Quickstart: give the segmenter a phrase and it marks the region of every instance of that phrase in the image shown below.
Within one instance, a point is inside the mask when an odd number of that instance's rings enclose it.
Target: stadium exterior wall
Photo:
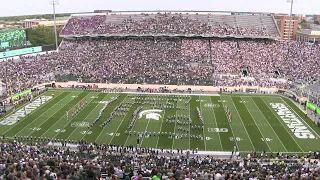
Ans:
[[[228,87],[220,86],[222,87],[205,86],[201,86],[183,85],[179,86],[177,85],[173,85],[141,84],[117,84],[95,83],[81,83],[74,81],[70,81],[68,82],[49,82],[41,84],[38,85],[31,88],[31,89],[36,88],[45,87],[45,85],[55,83],[56,86],[60,86],[64,88],[66,88],[72,86],[72,85],[77,86],[86,86],[90,85],[91,86],[95,85],[99,87],[98,88],[102,89],[107,88],[118,88],[127,89],[125,88],[132,89],[138,89],[139,87],[144,89],[148,88],[152,88],[156,89],[165,87],[170,90],[186,90],[189,88],[193,91],[214,92],[219,92],[220,88],[225,89],[228,91],[233,91],[238,90],[241,92],[246,92],[247,89],[254,89],[258,91],[256,92],[264,92],[268,94],[271,94],[278,93],[279,88],[265,88],[257,86],[246,86]],[[11,97],[7,97],[6,101],[9,102]]]

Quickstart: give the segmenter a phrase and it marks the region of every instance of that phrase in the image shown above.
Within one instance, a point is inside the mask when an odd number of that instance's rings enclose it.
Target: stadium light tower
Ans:
[[[54,28],[55,42],[56,50],[58,50],[58,41],[57,36],[56,21],[56,17],[55,6],[59,4],[59,0],[49,0],[49,4],[53,6],[53,10],[54,22]]]
[[[295,4],[296,0],[287,0],[287,2],[291,4],[290,8],[290,12],[289,17],[290,15],[289,25],[288,40],[292,39],[291,38],[291,30],[292,18],[293,4],[294,2]]]

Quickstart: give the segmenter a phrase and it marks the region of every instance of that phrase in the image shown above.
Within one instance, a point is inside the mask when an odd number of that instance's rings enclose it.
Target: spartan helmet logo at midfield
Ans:
[[[155,109],[151,109],[153,110],[145,110],[139,113],[139,119],[143,117],[145,114],[147,120],[148,119],[158,120],[162,117],[160,116],[162,115],[158,114],[164,110]]]

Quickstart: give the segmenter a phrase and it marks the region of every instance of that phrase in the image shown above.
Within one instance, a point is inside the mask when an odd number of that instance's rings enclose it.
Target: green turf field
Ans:
[[[196,149],[210,151],[232,151],[235,145],[240,152],[264,151],[269,152],[305,152],[319,150],[320,146],[319,136],[320,130],[310,119],[305,117],[304,113],[288,99],[273,95],[192,95],[142,94],[110,93],[64,90],[50,90],[41,95],[43,97],[41,103],[27,105],[28,114],[24,116],[24,106],[0,120],[0,133],[6,135],[9,140],[20,136],[37,137],[43,137],[60,140],[82,140],[104,144],[136,145],[138,137],[142,147],[146,147],[170,149]],[[142,108],[131,130],[131,137],[128,127],[133,118],[133,113],[140,105]],[[104,127],[99,126],[110,117],[110,113],[120,104],[122,105],[108,124]],[[105,104],[113,99],[101,116],[100,120],[91,127],[87,127],[95,121],[100,111]],[[71,111],[81,102],[88,102],[74,117]],[[232,122],[229,123],[223,107],[228,106],[232,114]],[[204,129],[201,128],[201,122],[197,113],[198,106],[204,121]],[[190,117],[191,125],[188,118],[182,118],[175,120],[179,117]],[[39,101],[39,97],[34,99],[34,103]],[[190,98],[190,104],[186,103]]]

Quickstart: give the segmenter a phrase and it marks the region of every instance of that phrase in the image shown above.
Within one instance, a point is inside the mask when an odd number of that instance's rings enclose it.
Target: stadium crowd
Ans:
[[[190,35],[188,34],[221,36],[234,36],[273,37],[277,37],[278,35],[270,32],[265,28],[253,25],[248,27],[241,27],[238,23],[234,23],[235,19],[230,19],[230,24],[224,23],[226,22],[215,21],[216,16],[209,14],[189,14],[159,13],[155,14],[141,13],[143,14],[127,15],[108,15],[104,14],[88,16],[72,16],[60,34],[65,36],[84,35],[112,35],[129,34],[133,35],[140,34],[144,35],[155,34],[162,34],[164,35],[171,34]]]
[[[17,141],[6,143],[1,143],[0,169],[0,179],[44,179],[49,180],[72,179],[85,179],[89,180],[104,179],[136,179],[134,180],[149,179],[157,180],[164,179],[202,179],[206,180],[235,179],[319,179],[319,152],[305,154],[305,156],[289,155],[278,153],[265,154],[264,152],[259,153],[255,152],[248,154],[239,155],[228,158],[221,158],[210,156],[205,156],[197,155],[197,150],[192,152],[180,150],[174,152],[161,150],[147,149],[139,149],[135,147],[123,147],[116,145],[104,146],[106,145],[83,144],[78,147],[73,149],[65,147],[51,146],[38,146],[40,145],[29,146]]]
[[[134,84],[136,83],[159,84],[231,86],[238,86],[242,85],[268,87],[292,88],[292,81],[298,80],[307,83],[319,78],[320,73],[319,67],[320,48],[316,45],[292,41],[291,43],[268,40],[206,39],[172,38],[119,38],[95,39],[64,40],[60,46],[59,51],[35,56],[24,56],[17,60],[10,60],[0,63],[0,74],[3,82],[7,81],[9,85],[8,94],[13,94],[43,82],[47,82],[51,80],[64,80],[68,77],[80,78],[85,82],[100,82]]]
[[[87,82],[169,84],[179,84],[225,86],[238,86],[243,85],[268,87],[291,88],[298,92],[299,88],[292,86],[295,80],[309,85],[313,92],[312,97],[313,102],[319,102],[319,83],[311,83],[320,77],[320,49],[317,45],[291,41],[289,42],[257,39],[189,38],[185,37],[119,38],[88,38],[65,39],[59,47],[59,51],[38,55],[22,56],[18,59],[9,59],[0,63],[0,79],[9,86],[6,92],[6,96],[28,89],[38,84],[55,80],[66,80],[73,78]],[[134,147],[107,146],[83,143],[73,150],[68,147],[52,147],[40,145],[30,146],[17,140],[0,144],[0,179],[51,179],[55,180],[64,179],[101,179],[105,177],[112,180],[123,179],[141,180],[146,178],[154,180],[167,179],[177,179],[181,180],[202,179],[206,180],[223,179],[319,179],[319,160],[310,160],[311,153],[303,157],[284,155],[280,153],[271,155],[252,153],[239,158],[221,159],[209,156],[200,156],[194,151],[182,154],[182,149],[180,153],[164,152],[160,150],[144,149],[138,150]],[[164,14],[149,15],[143,14],[138,21],[129,16],[113,22],[109,22],[105,15],[71,18],[61,33],[63,35],[111,34],[195,34],[199,35],[212,34],[218,36],[230,35],[235,36],[274,36],[266,29],[260,28],[235,27],[222,23],[214,23],[204,20],[199,16],[192,16]],[[320,155],[315,151],[313,158],[318,159]]]

